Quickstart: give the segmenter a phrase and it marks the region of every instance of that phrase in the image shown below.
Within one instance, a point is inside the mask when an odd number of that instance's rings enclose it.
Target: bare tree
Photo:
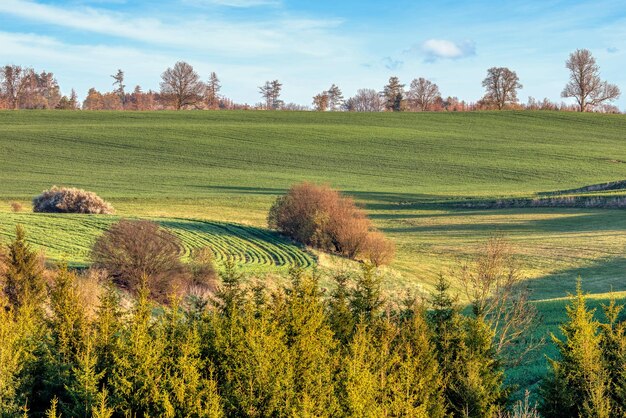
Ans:
[[[483,81],[482,85],[486,88],[486,92],[484,98],[486,102],[496,105],[498,109],[502,110],[508,103],[515,103],[518,101],[517,96],[517,90],[523,88],[516,73],[513,71],[505,67],[493,67],[487,70],[487,76]]]
[[[599,68],[594,57],[588,49],[579,49],[570,54],[569,58],[566,62],[566,66],[570,71],[570,80],[560,95],[564,98],[575,98],[580,112],[584,112],[590,109],[600,105],[607,101],[612,101],[618,98],[621,93],[618,86],[601,80],[599,74]]]
[[[540,322],[537,308],[529,301],[530,291],[523,283],[524,279],[521,275],[513,259],[510,245],[503,238],[495,237],[489,240],[473,263],[461,265],[460,274],[468,299],[471,301],[474,313],[485,318],[491,325],[496,334],[495,347],[498,354],[507,364],[516,365],[523,361],[526,354],[542,345],[544,341],[535,337],[535,331]]]
[[[425,111],[431,108],[437,100],[441,99],[439,88],[435,83],[423,78],[421,78],[412,80],[407,97],[410,107],[414,110]]]
[[[7,100],[9,108],[14,109],[18,109],[20,104],[20,100],[23,99],[24,94],[27,89],[32,77],[33,71],[30,69],[15,65],[6,65],[0,69],[0,92]]]
[[[161,90],[161,94],[172,98],[176,109],[179,110],[187,106],[194,105],[199,102],[206,86],[200,80],[200,78],[191,65],[185,62],[180,61],[175,64],[173,68],[168,68],[162,75]]]
[[[147,279],[147,283],[153,297],[164,300],[174,291],[184,290],[188,283],[190,274],[180,260],[180,253],[182,246],[179,238],[172,233],[162,228],[154,222],[142,220],[121,220],[98,238],[94,244],[91,255],[95,267],[105,269],[116,284],[132,291],[138,290],[143,276]]]
[[[344,102],[344,98],[342,92],[339,87],[334,84],[333,83],[326,93],[328,100],[328,106],[331,111],[335,111],[340,109]]]
[[[211,109],[215,109],[219,108],[219,92],[221,88],[220,80],[215,72],[211,72],[209,79],[206,85],[205,99],[207,106]]]
[[[282,88],[282,84],[277,80],[267,81],[264,85],[259,87],[259,91],[261,95],[265,101],[265,108],[269,110],[277,110],[281,108],[283,104],[283,100],[280,100],[280,96]]]
[[[347,100],[344,106],[348,111],[365,112],[381,112],[384,108],[384,102],[380,95],[376,90],[370,89],[359,89],[354,97]]]

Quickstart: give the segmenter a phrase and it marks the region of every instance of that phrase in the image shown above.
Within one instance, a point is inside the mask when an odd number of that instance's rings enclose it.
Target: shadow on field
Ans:
[[[486,232],[490,231],[508,234],[520,232],[555,233],[613,231],[626,231],[626,211],[610,209],[585,210],[577,209],[514,209],[516,210],[507,209],[503,210],[461,211],[452,211],[442,214],[406,214],[373,215],[374,219],[390,219],[443,218],[447,217],[456,218],[467,216],[467,222],[457,222],[450,224],[437,224],[415,225],[384,228],[389,233],[420,233],[443,232],[457,233],[474,232]],[[506,219],[507,214],[518,216],[519,214],[554,215],[554,217],[542,219]],[[489,217],[495,215],[504,216],[499,220],[492,220],[485,222],[479,222],[481,216]]]
[[[232,194],[242,194],[265,195],[281,195],[286,193],[287,189],[277,188],[252,187],[234,186],[206,186],[193,184],[187,186],[193,188],[209,190],[213,190],[217,192]]]
[[[594,263],[588,266],[568,269],[559,271],[528,281],[528,283],[533,292],[533,299],[546,299],[566,297],[567,295],[575,293],[578,276],[582,279],[583,290],[588,293],[601,293],[626,291],[626,257],[606,257],[595,261]]]

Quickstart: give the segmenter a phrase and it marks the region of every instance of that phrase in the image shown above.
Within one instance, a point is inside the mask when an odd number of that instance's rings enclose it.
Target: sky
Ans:
[[[53,72],[66,95],[73,87],[82,98],[91,86],[105,92],[112,89],[112,75],[120,68],[126,73],[127,90],[139,84],[145,90],[158,90],[161,72],[180,60],[189,62],[205,80],[215,70],[222,83],[222,94],[240,103],[260,103],[258,87],[268,80],[279,79],[283,84],[283,100],[309,106],[313,96],[336,83],[348,98],[360,88],[382,89],[390,76],[397,76],[408,86],[413,78],[424,77],[438,84],[442,94],[473,102],[484,94],[481,83],[489,67],[504,66],[516,71],[524,87],[519,93],[520,101],[526,102],[529,96],[561,101],[560,94],[569,77],[564,63],[570,53],[580,47],[591,50],[600,66],[602,78],[619,86],[625,93],[616,104],[626,111],[626,0],[482,0],[460,1],[438,0],[388,1],[350,0],[0,0],[0,64],[16,64]]]

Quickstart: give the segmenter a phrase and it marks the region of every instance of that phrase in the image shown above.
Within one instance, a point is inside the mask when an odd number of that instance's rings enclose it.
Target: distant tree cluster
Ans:
[[[540,104],[532,96],[525,105],[518,102],[518,91],[523,87],[516,72],[506,67],[490,67],[482,84],[485,89],[485,95],[475,103],[468,103],[450,95],[444,99],[436,83],[421,77],[412,80],[407,90],[397,77],[391,77],[381,91],[370,89],[359,89],[354,96],[345,99],[340,88],[333,83],[329,89],[315,95],[312,102],[314,111],[352,111],[356,112],[407,111],[461,111],[517,109],[539,110],[588,111],[619,113],[619,109],[609,103],[619,98],[621,93],[618,86],[601,80],[597,63],[589,50],[580,49],[570,54],[565,66],[570,71],[570,80],[561,94],[564,99],[574,98],[576,105],[554,103],[545,98]],[[112,91],[103,93],[91,88],[81,106],[85,110],[245,109],[280,110],[310,110],[307,106],[284,102],[281,98],[283,84],[278,80],[266,81],[258,90],[263,101],[255,105],[237,104],[220,94],[221,84],[216,72],[211,72],[206,83],[189,63],[181,61],[161,74],[160,92],[144,91],[137,85],[131,93],[126,91],[124,71],[118,70],[113,76]],[[0,109],[76,109],[80,107],[73,89],[69,97],[62,96],[52,73],[36,73],[33,69],[8,65],[0,69]]]
[[[381,289],[383,276],[368,264],[358,272],[334,274],[333,291],[323,293],[316,273],[292,269],[289,285],[271,290],[249,283],[229,260],[223,265],[220,284],[210,298],[171,299],[168,305],[154,305],[146,275],[137,276],[135,297],[121,291],[106,281],[101,284],[62,267],[46,273],[35,251],[27,244],[23,230],[18,228],[17,236],[7,247],[0,266],[0,337],[0,415],[8,417],[147,417],[256,417],[291,416],[342,417],[506,417],[509,388],[505,384],[502,364],[496,343],[499,332],[493,317],[476,307],[473,314],[465,316],[443,277],[429,297],[388,300]],[[95,293],[98,299],[92,306],[84,302]]]
[[[71,94],[69,98],[61,95],[59,86],[53,74],[48,72],[42,71],[40,74],[31,68],[26,68],[15,65],[6,65],[0,68],[0,108],[11,109],[76,109],[78,105],[76,93],[72,90]]]

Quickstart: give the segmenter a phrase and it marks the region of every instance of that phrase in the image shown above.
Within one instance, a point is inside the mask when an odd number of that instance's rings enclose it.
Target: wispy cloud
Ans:
[[[350,48],[345,45],[346,39],[332,32],[343,22],[337,19],[317,19],[293,17],[284,15],[274,19],[234,23],[225,18],[199,16],[195,18],[185,16],[174,18],[165,22],[157,18],[138,18],[121,13],[97,8],[84,7],[68,9],[30,0],[1,0],[0,5],[0,13],[50,25],[66,27],[80,31],[110,36],[160,46],[182,48],[204,53],[213,52],[229,56],[257,56],[271,54],[318,57],[344,53]],[[236,3],[262,0],[216,0]]]
[[[440,59],[457,59],[475,55],[476,51],[475,45],[473,41],[466,40],[461,42],[454,42],[449,40],[439,39],[430,39],[423,42],[419,48],[425,57],[425,61],[429,62],[433,62]]]
[[[606,49],[608,53],[612,54],[616,54],[615,53],[619,52],[619,49],[615,47],[610,47]]]
[[[248,8],[266,6],[278,7],[283,3],[279,0],[183,0],[183,2],[187,4],[200,5],[211,5],[228,7],[239,8]]]

